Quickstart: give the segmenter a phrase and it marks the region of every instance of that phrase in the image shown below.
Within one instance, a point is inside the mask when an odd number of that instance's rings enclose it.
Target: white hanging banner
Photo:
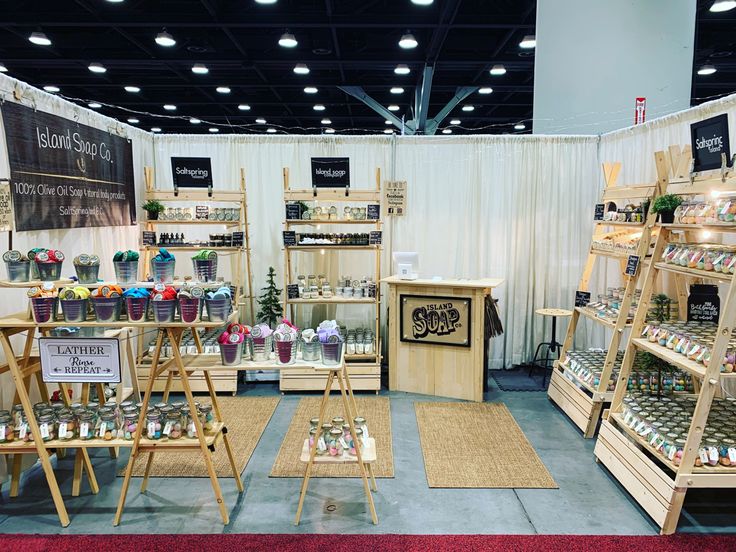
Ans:
[[[73,338],[39,338],[39,347],[43,381],[47,383],[121,383],[121,365],[118,339],[96,338],[77,339]]]

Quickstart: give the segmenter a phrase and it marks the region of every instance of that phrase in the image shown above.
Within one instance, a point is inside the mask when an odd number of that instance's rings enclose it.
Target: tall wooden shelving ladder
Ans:
[[[706,230],[715,234],[736,234],[736,224],[700,225],[658,224],[660,231],[643,285],[642,296],[633,323],[632,333],[627,345],[609,414],[603,421],[595,449],[597,460],[603,464],[659,526],[662,534],[672,534],[676,529],[687,490],[698,488],[736,488],[736,471],[733,467],[715,466],[694,467],[714,396],[719,391],[724,380],[736,377],[734,373],[720,373],[721,363],[712,361],[707,367],[667,348],[639,337],[643,329],[657,277],[663,273],[684,277],[690,282],[704,280],[727,285],[715,341],[711,353],[711,359],[723,359],[736,323],[736,280],[733,275],[688,268],[661,262],[662,254],[667,244],[677,240],[676,233]],[[701,383],[696,404],[679,466],[653,451],[646,442],[622,421],[622,402],[627,390],[627,384],[636,351],[649,352],[698,379]],[[681,151],[676,147],[669,150],[669,158],[675,177],[667,186],[667,193],[690,196],[708,196],[714,192],[736,194],[736,176],[710,173],[682,179],[685,167],[689,167],[691,155],[688,147]],[[658,169],[667,164],[667,154],[659,151],[655,156]],[[694,242],[692,233],[687,239]]]
[[[327,246],[297,245],[284,248],[285,264],[284,268],[285,286],[296,281],[293,252],[318,253],[322,252],[359,251],[372,253],[374,257],[376,291],[375,297],[353,298],[337,297],[313,299],[289,299],[288,293],[284,292],[284,315],[298,323],[297,308],[306,305],[349,305],[373,307],[375,344],[373,353],[364,354],[346,354],[347,369],[349,370],[353,388],[357,390],[379,392],[382,354],[380,316],[381,294],[380,290],[382,245],[349,245]],[[294,189],[290,188],[289,169],[283,168],[284,204],[291,202],[315,202],[323,205],[333,203],[370,205],[374,204],[381,205],[381,170],[376,168],[375,189],[347,189],[342,188]],[[283,368],[280,372],[280,391],[314,391],[323,389],[328,374],[308,368]],[[378,232],[382,229],[382,219],[346,220],[338,208],[338,220],[284,220],[284,229],[288,231],[296,227],[313,226],[325,226],[369,227]]]
[[[632,277],[624,274],[629,253],[624,253],[598,249],[592,244],[578,288],[581,291],[588,291],[590,279],[597,260],[602,257],[618,260],[625,285],[625,292],[620,304],[619,314],[615,321],[597,316],[594,310],[586,307],[575,307],[559,357],[555,363],[547,394],[583,432],[585,438],[593,438],[604,406],[612,400],[613,392],[608,391],[608,384],[616,363],[617,354],[625,330],[631,326],[627,321],[639,276]],[[583,380],[564,363],[566,352],[572,349],[576,330],[581,317],[588,318],[610,330],[611,334],[598,386]],[[621,168],[621,162],[603,164],[603,171],[606,184],[601,203],[624,200],[652,200],[659,195],[658,189],[667,178],[666,173],[659,175],[658,183],[623,187],[616,185]],[[651,243],[651,233],[657,216],[650,212],[643,223],[630,222],[596,221],[593,242],[610,235],[623,233],[640,236],[637,248],[630,253],[639,257],[641,265],[645,262]]]

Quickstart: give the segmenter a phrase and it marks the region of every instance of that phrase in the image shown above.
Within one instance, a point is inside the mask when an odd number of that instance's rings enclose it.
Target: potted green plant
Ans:
[[[670,308],[672,301],[666,294],[660,294],[662,293],[656,295],[651,299],[654,304],[654,308],[652,313],[655,319],[660,323],[670,319]]]
[[[155,200],[148,200],[142,207],[148,214],[148,220],[158,220],[159,216],[159,213],[165,210],[165,207],[159,202]]]
[[[671,224],[674,220],[674,211],[682,202],[682,198],[679,196],[671,194],[666,194],[656,198],[652,207],[652,211],[659,214],[660,222],[667,224]]]
[[[267,275],[267,283],[266,287],[262,288],[263,293],[258,297],[257,302],[260,307],[256,317],[259,323],[266,323],[273,329],[276,325],[283,312],[280,297],[282,290],[278,289],[275,282],[276,273],[273,267],[269,267],[269,271]]]

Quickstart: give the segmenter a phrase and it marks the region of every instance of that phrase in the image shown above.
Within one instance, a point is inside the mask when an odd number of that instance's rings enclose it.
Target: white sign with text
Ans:
[[[119,383],[121,379],[121,366],[118,339],[94,338],[40,338],[39,343],[43,381],[49,383]]]

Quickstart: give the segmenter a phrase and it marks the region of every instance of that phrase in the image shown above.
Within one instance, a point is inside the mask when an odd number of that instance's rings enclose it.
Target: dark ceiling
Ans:
[[[534,63],[534,51],[518,47],[524,35],[534,34],[536,0],[436,0],[429,6],[416,5],[410,0],[280,0],[268,5],[252,0],[126,0],[115,2],[104,0],[17,0],[0,17],[0,62],[7,67],[9,75],[38,86],[57,85],[65,98],[104,103],[98,111],[119,119],[137,118],[140,128],[160,127],[164,132],[207,133],[212,126],[223,132],[263,132],[270,128],[289,133],[322,133],[329,127],[340,133],[377,133],[389,128],[382,116],[337,87],[358,85],[385,107],[395,103],[401,108],[393,114],[408,121],[414,117],[414,94],[426,63],[435,67],[428,112],[431,118],[464,86],[493,87],[492,94],[473,93],[450,112],[440,129],[451,127],[454,133],[523,133],[531,131]],[[694,75],[693,100],[736,91],[735,26],[736,11],[718,14],[707,12],[712,1],[698,1],[695,67],[711,62],[719,71],[707,77]],[[177,40],[175,47],[162,47],[153,40],[164,28]],[[44,32],[53,44],[40,47],[27,41],[30,32]],[[405,51],[397,43],[405,32],[412,32],[420,45]],[[287,31],[294,34],[299,44],[294,49],[278,46],[279,37]],[[497,63],[508,69],[504,76],[490,76],[489,69]],[[297,63],[306,63],[311,73],[299,76],[292,71]],[[210,73],[198,76],[190,70],[195,63],[206,65]],[[397,64],[408,64],[412,72],[404,76],[393,74]],[[90,63],[100,63],[108,70],[100,75],[87,70]],[[140,93],[125,92],[125,86],[140,86]],[[403,94],[390,94],[390,87],[403,86]],[[303,92],[306,86],[318,87],[316,95]],[[221,85],[231,88],[229,95],[216,92]],[[176,111],[165,111],[164,104],[176,104]],[[461,111],[466,103],[474,107],[473,112]],[[314,111],[314,104],[325,105],[325,111]],[[522,121],[527,125],[523,131],[513,128]],[[461,119],[460,126],[449,125],[451,119]],[[199,125],[189,123],[191,117],[203,120]],[[248,111],[239,110],[240,103],[251,107]],[[266,118],[266,124],[255,123],[257,118]]]

